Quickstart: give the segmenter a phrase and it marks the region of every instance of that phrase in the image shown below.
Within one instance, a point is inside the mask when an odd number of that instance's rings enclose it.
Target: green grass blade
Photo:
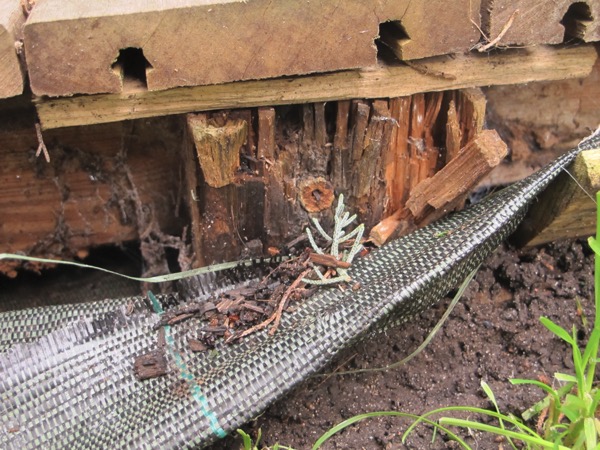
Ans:
[[[150,277],[136,277],[123,274],[107,269],[74,261],[64,261],[44,258],[32,257],[22,255],[5,253],[0,253],[0,260],[7,259],[11,259],[61,265],[66,265],[73,266],[100,271],[131,280],[152,283],[158,283],[178,280],[205,273],[214,272],[237,267],[241,264],[251,264],[253,260],[245,260],[222,263],[190,270],[174,273]]]
[[[572,345],[574,344],[573,340],[569,333],[563,328],[546,317],[541,317],[540,322],[554,334],[566,342]]]
[[[584,428],[586,447],[588,449],[595,449],[597,445],[597,437],[594,419],[595,418],[589,417],[584,420]]]
[[[334,435],[342,430],[355,423],[366,419],[387,416],[391,416],[407,418],[415,420],[419,420],[439,429],[448,435],[452,439],[458,442],[464,449],[471,450],[471,449],[466,443],[450,430],[431,420],[425,419],[418,415],[394,411],[377,411],[354,416],[336,425],[328,430],[321,436],[317,440],[312,446],[312,450],[317,450],[329,439]]]
[[[444,417],[439,420],[442,425],[474,429],[494,434],[521,441],[528,444],[537,446],[544,449],[552,449],[556,448],[556,444],[548,441],[540,437],[539,435],[531,436],[527,434],[499,428],[494,426],[468,420]],[[569,448],[558,444],[558,450],[570,450]]]
[[[254,448],[251,437],[243,430],[241,429],[237,429],[238,434],[240,434],[242,438],[243,448],[245,450],[254,450],[255,446]]]
[[[508,381],[514,385],[533,385],[541,389],[545,392],[553,397],[556,404],[560,403],[558,392],[551,387],[546,384],[536,380],[520,379],[512,379]]]
[[[491,388],[488,383],[481,379],[481,386],[483,390],[492,403],[497,413],[501,414],[494,394]],[[498,420],[500,428],[505,429],[503,420],[500,417]],[[507,439],[509,443],[514,450],[518,450],[514,444],[510,438]]]
[[[481,408],[468,406],[450,406],[448,407],[438,408],[418,416],[418,419],[407,429],[403,435],[403,441],[421,421],[426,420],[431,416],[434,415],[451,412],[458,412],[478,414],[484,415],[498,419],[501,419],[516,427],[524,433],[526,433],[532,436],[539,436],[537,432],[527,426],[521,421],[515,417]]]
[[[574,376],[570,374],[566,374],[558,372],[554,374],[554,378],[558,381],[572,383],[576,384],[578,379]]]
[[[590,392],[592,389],[595,376],[595,372],[596,368],[598,351],[600,343],[600,329],[595,326],[591,334],[583,354],[583,361],[584,367],[587,367],[586,374],[586,391]]]

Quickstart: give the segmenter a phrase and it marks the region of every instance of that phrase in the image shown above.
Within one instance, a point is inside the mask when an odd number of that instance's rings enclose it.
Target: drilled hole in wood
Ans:
[[[305,210],[311,213],[319,212],[330,208],[334,200],[334,192],[333,187],[330,182],[321,177],[316,177],[302,181],[299,186],[300,190],[300,200]]]
[[[141,48],[130,47],[119,50],[119,54],[111,67],[116,74],[121,78],[123,86],[123,91],[134,90],[148,90],[147,81],[147,71],[153,68],[145,57]]]
[[[385,60],[389,58],[390,53],[399,59],[403,59],[402,52],[403,48],[411,39],[400,20],[381,23],[379,27],[379,39],[376,40],[378,51],[378,57]]]
[[[571,4],[560,23],[565,27],[563,42],[571,42],[574,40],[583,40],[587,29],[590,24],[592,24],[593,20],[590,7],[584,2],[578,2]]]

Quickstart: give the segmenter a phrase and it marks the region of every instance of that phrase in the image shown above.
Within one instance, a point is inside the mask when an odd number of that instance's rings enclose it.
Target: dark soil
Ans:
[[[543,397],[540,389],[511,385],[508,380],[516,377],[550,381],[556,371],[571,372],[573,366],[567,346],[543,327],[538,318],[545,316],[569,329],[575,324],[584,343],[587,335],[576,299],[580,298],[587,321],[593,321],[593,256],[584,241],[555,243],[543,248],[515,250],[505,246],[494,253],[483,266],[444,326],[426,349],[406,365],[389,371],[312,378],[244,428],[254,437],[261,428],[264,446],[278,443],[298,449],[309,449],[316,439],[334,425],[357,414],[383,410],[420,414],[438,407],[454,405],[492,407],[480,388],[482,379],[490,385],[503,412],[517,415]],[[420,315],[409,324],[372,338],[343,353],[325,372],[383,367],[400,360],[409,354],[422,342],[448,306],[450,299],[446,299],[436,308]],[[400,437],[410,422],[403,419],[387,417],[359,422],[338,434],[325,445],[325,449],[425,449],[458,448],[458,444],[446,440],[443,435],[431,444],[432,430],[422,425],[403,445]],[[460,433],[474,449],[507,449],[510,445],[490,435]],[[229,438],[213,446],[211,450],[241,448],[240,438]]]

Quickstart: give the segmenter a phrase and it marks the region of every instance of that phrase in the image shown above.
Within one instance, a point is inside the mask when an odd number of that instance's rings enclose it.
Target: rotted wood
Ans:
[[[432,176],[421,181],[411,193],[406,205],[418,222],[423,220],[426,214],[431,216],[431,208],[443,215],[452,210],[457,206],[456,202],[461,200],[463,195],[468,193],[479,181],[485,175],[500,163],[508,153],[508,148],[495,130],[484,130],[472,140],[443,168]],[[429,217],[429,220],[434,220],[438,217]]]
[[[484,130],[470,142],[444,167],[434,175],[421,181],[412,191],[406,203],[405,207],[383,220],[372,229],[370,235],[371,241],[379,246],[400,234],[406,234],[418,227],[423,226],[436,220],[462,205],[465,197],[478,183],[482,178],[501,162],[508,152],[507,146],[494,130]]]
[[[452,193],[453,199],[446,198],[447,204],[443,205],[433,200],[435,190],[446,191],[447,187],[436,183],[432,191],[424,192],[423,190],[433,175],[447,163],[455,159],[460,152],[455,149],[466,146],[466,140],[481,133],[485,112],[485,98],[478,89],[450,92],[443,94],[433,93],[391,100],[392,117],[398,125],[392,137],[389,155],[386,163],[387,197],[383,200],[387,207],[385,214],[371,231],[370,239],[379,246],[394,236],[406,234],[417,225],[440,215],[441,211],[456,208],[463,201],[465,191],[474,185],[470,182],[465,184],[469,187],[448,190]],[[435,206],[425,217],[423,208],[416,208],[413,213],[408,207],[407,201],[415,203],[417,197],[426,205],[430,195]],[[479,181],[489,170],[470,173]],[[470,176],[460,173],[459,178],[453,181],[460,187],[460,180]],[[486,146],[489,142],[482,142],[487,138],[482,138],[481,146]],[[491,151],[498,149],[494,145]],[[451,167],[445,170],[450,173]],[[419,193],[419,185],[423,192]]]
[[[0,191],[0,251],[49,258],[68,259],[85,257],[91,247],[108,244],[117,244],[137,239],[151,238],[157,246],[161,238],[180,234],[183,220],[177,196],[179,189],[179,160],[170,149],[177,148],[181,137],[173,119],[165,119],[69,128],[44,132],[44,137],[51,159],[50,163],[34,156],[38,145],[33,116],[22,111],[5,124],[0,133],[0,181],[3,187]],[[5,260],[0,267],[0,273],[14,276],[21,263]],[[26,267],[36,271],[45,266],[27,262]]]
[[[567,169],[570,173],[562,173],[544,192],[536,203],[531,207],[522,223],[514,235],[514,241],[519,245],[533,246],[561,239],[589,236],[595,234],[596,228],[597,206],[595,202],[596,194],[600,189],[600,149],[583,151],[576,159],[572,166]]]
[[[26,12],[23,6],[22,0],[2,0],[0,3],[0,60],[2,63],[0,66],[0,98],[8,98],[22,94],[24,88],[25,68],[20,58],[23,53],[23,45],[22,40],[23,32],[22,28],[26,18]]]
[[[184,145],[189,155],[191,147],[197,156],[198,165],[186,168],[186,176],[188,189],[196,194],[187,199],[192,219],[197,223],[192,223],[194,256],[193,265],[198,266],[239,259],[243,249],[252,248],[258,255],[253,254],[248,256],[260,256],[262,252],[262,243],[256,249],[251,242],[262,237],[262,204],[264,196],[264,182],[251,171],[243,171],[241,158],[245,157],[255,161],[254,154],[257,146],[248,143],[248,135],[254,136],[254,132],[249,132],[253,118],[249,110],[209,114],[191,114],[187,116],[188,141]],[[193,159],[188,156],[188,162]]]
[[[420,92],[442,91],[480,86],[515,84],[546,80],[559,80],[588,76],[596,58],[596,51],[592,45],[560,48],[539,46],[525,49],[514,49],[498,54],[473,54],[435,57],[414,62],[410,65],[382,64],[368,69],[343,71],[329,74],[319,74],[288,78],[281,78],[172,89],[163,91],[134,92],[126,94],[105,94],[56,98],[37,97],[34,101],[44,129],[127,120],[138,118],[211,110],[345,100],[360,98],[391,98],[411,95]]]
[[[219,124],[214,120],[208,121],[206,114],[188,115],[188,126],[191,132],[196,148],[200,166],[206,183],[211,187],[218,188],[231,184],[235,179],[236,173],[240,167],[240,150],[248,135],[248,123],[243,120],[232,120]]]

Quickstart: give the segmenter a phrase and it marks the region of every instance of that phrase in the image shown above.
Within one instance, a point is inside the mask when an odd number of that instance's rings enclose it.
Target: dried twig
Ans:
[[[37,121],[35,124],[35,129],[38,142],[38,148],[37,148],[35,156],[38,157],[43,152],[45,159],[47,163],[50,163],[50,156],[46,146],[44,142],[40,124]]]
[[[480,27],[475,24],[488,43],[486,44],[478,43],[474,48],[478,50],[478,52],[484,52],[497,45],[500,40],[501,40],[511,27],[517,14],[519,13],[519,9],[516,9],[511,15],[496,38],[490,40],[483,32]],[[472,19],[470,20],[475,23]]]
[[[288,288],[282,297],[280,301],[277,309],[273,316],[275,317],[273,325],[269,331],[269,335],[273,335],[276,331],[279,325],[283,311],[287,302],[287,300],[292,293],[298,286],[302,282],[304,277],[309,273],[311,269],[305,269]]]

